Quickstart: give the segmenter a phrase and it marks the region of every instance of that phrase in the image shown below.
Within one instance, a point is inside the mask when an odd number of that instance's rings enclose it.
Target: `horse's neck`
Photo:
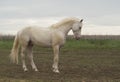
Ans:
[[[57,29],[59,30],[66,36],[71,29],[72,27],[71,26],[73,25],[64,25],[66,26],[62,26]]]

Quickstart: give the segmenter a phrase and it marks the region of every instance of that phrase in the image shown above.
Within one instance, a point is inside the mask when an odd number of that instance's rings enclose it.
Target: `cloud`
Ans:
[[[16,34],[18,30],[19,31],[21,29],[22,29],[28,26],[36,26],[46,28],[55,23],[59,21],[63,18],[65,17],[42,17],[40,18],[31,18],[17,19],[6,19],[2,20],[4,19],[0,20],[0,35],[2,33],[3,34],[7,34],[5,33],[10,34]]]
[[[44,27],[42,28],[46,27],[46,28],[55,23],[58,22],[63,19],[67,17],[42,17],[40,18],[33,18],[29,19],[31,18],[27,19],[29,18],[21,19],[14,19],[0,20],[0,27],[1,31],[0,29],[0,35],[1,33],[4,34],[16,34],[19,30],[28,26],[33,26]],[[108,26],[102,25],[95,25],[91,23],[87,22],[89,21],[85,22],[85,21],[83,22],[82,35],[88,35],[86,34],[93,35],[101,35],[99,34],[104,35],[111,35],[111,34],[115,35],[119,35],[120,33],[120,28],[119,26],[115,26],[107,25]],[[72,32],[69,33],[72,34]]]
[[[11,33],[16,32],[20,29],[25,28],[23,27],[34,25],[39,26],[46,27],[52,24],[57,22],[66,17],[70,17],[72,16],[85,19],[84,20],[84,25],[83,34],[87,34],[85,33],[92,34],[96,34],[97,31],[94,30],[99,30],[97,34],[104,33],[110,34],[111,33],[116,34],[118,31],[112,29],[116,28],[119,30],[120,28],[118,28],[120,25],[119,20],[120,22],[120,12],[118,8],[120,7],[119,2],[120,4],[120,1],[118,0],[117,1],[113,0],[98,0],[100,1],[95,0],[89,1],[91,0],[69,0],[71,1],[65,0],[44,0],[40,1],[42,0],[0,0],[0,32],[5,33]],[[106,32],[102,31],[102,29],[108,31],[110,28],[111,30],[112,31]],[[89,31],[90,30],[92,31]],[[113,32],[114,31],[116,32]]]
[[[100,25],[103,26],[101,25],[106,26],[120,26],[120,21],[119,23],[120,19],[120,15],[118,14],[112,14],[110,15],[106,15],[98,17],[95,17],[91,19],[91,23],[96,25]]]
[[[91,25],[91,27],[85,27],[87,26],[83,27],[82,32],[82,34],[87,35],[120,35],[120,27],[118,26],[99,26]]]

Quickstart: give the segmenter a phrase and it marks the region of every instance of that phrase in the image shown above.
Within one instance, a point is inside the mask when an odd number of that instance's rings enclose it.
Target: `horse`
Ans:
[[[34,62],[33,57],[32,51],[33,45],[35,45],[51,47],[53,48],[54,55],[52,69],[53,67],[53,72],[58,73],[59,73],[58,65],[59,61],[59,51],[60,47],[64,45],[66,41],[66,37],[67,37],[69,31],[72,30],[74,35],[74,38],[77,40],[79,40],[81,36],[81,31],[83,24],[83,19],[80,20],[80,19],[73,17],[69,17],[71,18],[66,18],[57,23],[52,25],[47,28],[31,26],[21,29],[23,30],[18,31],[15,37],[13,45],[10,56],[11,61],[14,63],[18,64],[18,55],[19,51],[20,51],[22,63],[22,66],[24,71],[28,71],[28,70],[25,63],[25,54],[27,54],[29,59],[30,59],[30,63],[32,67],[32,68],[34,71],[38,71],[38,70]]]

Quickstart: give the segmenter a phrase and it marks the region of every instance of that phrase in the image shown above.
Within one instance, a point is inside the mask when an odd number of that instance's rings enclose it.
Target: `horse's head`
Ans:
[[[81,32],[83,19],[79,20],[81,21],[77,21],[73,24],[72,29],[74,36],[76,40],[79,40],[81,36]]]

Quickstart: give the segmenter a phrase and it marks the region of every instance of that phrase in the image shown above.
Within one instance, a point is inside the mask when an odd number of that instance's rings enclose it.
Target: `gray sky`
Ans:
[[[0,34],[14,34],[19,30],[25,27],[26,26],[34,25],[39,26],[45,26],[45,27],[55,23],[67,17],[74,17],[83,18],[84,20],[84,25],[82,30],[82,34],[112,34],[116,35],[120,34],[120,0],[0,0]]]

